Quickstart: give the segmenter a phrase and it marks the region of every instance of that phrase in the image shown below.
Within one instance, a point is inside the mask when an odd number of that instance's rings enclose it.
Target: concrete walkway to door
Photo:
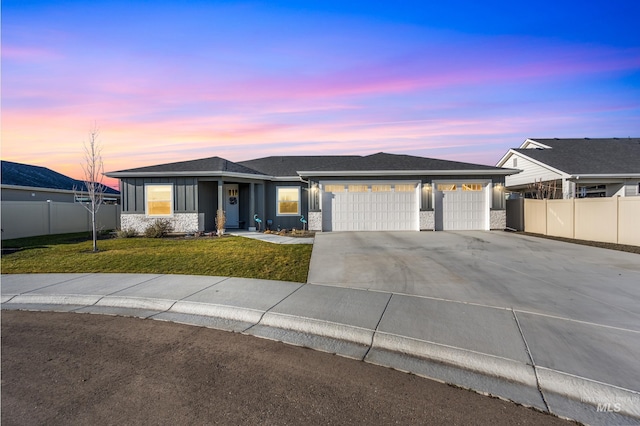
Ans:
[[[499,377],[509,383],[523,383],[541,390],[545,404],[553,412],[589,423],[600,423],[597,409],[616,411],[632,410],[640,419],[640,371],[637,367],[637,356],[640,352],[640,261],[639,255],[502,232],[469,231],[465,232],[353,232],[316,234],[308,283],[392,295],[377,328],[376,338],[388,347],[395,346],[406,354],[435,361],[428,368],[409,361],[401,368],[529,404],[517,390],[500,387],[491,389],[490,378]],[[381,356],[374,351],[368,357],[374,361]],[[444,365],[464,369],[455,373]],[[389,353],[382,358],[389,365]]]

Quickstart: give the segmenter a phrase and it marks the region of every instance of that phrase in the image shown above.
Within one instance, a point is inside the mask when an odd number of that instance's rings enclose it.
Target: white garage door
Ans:
[[[419,230],[419,210],[418,183],[411,183],[349,184],[334,183],[323,185],[323,201],[322,205],[323,219],[323,231],[372,231],[395,230]]]
[[[488,212],[487,201],[486,184],[482,183],[438,183],[436,187],[436,230],[488,230],[487,218]]]

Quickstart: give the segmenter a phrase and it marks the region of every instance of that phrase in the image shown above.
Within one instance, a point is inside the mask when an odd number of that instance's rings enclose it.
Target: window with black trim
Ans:
[[[150,184],[145,186],[145,212],[147,216],[152,216],[156,217],[169,216],[173,216],[173,185],[169,184]]]
[[[300,187],[277,187],[277,215],[281,216],[290,215],[300,215]]]

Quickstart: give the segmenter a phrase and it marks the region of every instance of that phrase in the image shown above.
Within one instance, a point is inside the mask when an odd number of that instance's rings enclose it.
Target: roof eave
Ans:
[[[517,153],[517,152],[512,149],[509,149],[509,150],[499,161],[496,165],[496,167],[503,167],[504,163],[508,160],[510,156]]]
[[[523,153],[518,151],[514,151],[514,155],[515,154],[519,155],[536,164],[551,171],[559,174],[563,176],[569,176],[570,174],[541,161],[531,157]]]
[[[520,170],[514,169],[497,168],[495,169],[488,169],[444,170],[377,170],[355,171],[297,171],[300,176],[334,177],[347,176],[413,176],[417,175],[421,176],[428,175],[500,175],[512,175],[520,172]]]
[[[147,177],[222,177],[229,177],[244,178],[262,180],[270,180],[272,177],[265,175],[220,171],[195,171],[173,172],[134,172],[121,171],[117,172],[109,172],[105,173],[105,176],[113,178],[126,178],[130,177],[134,178]]]
[[[552,147],[541,143],[541,142],[536,141],[535,139],[527,138],[521,145],[519,148],[519,149],[523,149],[526,145],[530,143],[542,148],[547,149],[551,149]]]
[[[624,178],[631,179],[640,178],[640,173],[618,173],[614,174],[575,174],[570,177],[569,180],[592,179],[626,179]]]

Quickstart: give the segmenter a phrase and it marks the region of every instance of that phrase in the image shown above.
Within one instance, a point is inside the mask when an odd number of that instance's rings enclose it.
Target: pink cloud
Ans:
[[[61,54],[52,50],[39,47],[31,47],[8,45],[3,45],[2,48],[1,53],[3,60],[26,61],[34,62],[39,61],[63,58]]]

